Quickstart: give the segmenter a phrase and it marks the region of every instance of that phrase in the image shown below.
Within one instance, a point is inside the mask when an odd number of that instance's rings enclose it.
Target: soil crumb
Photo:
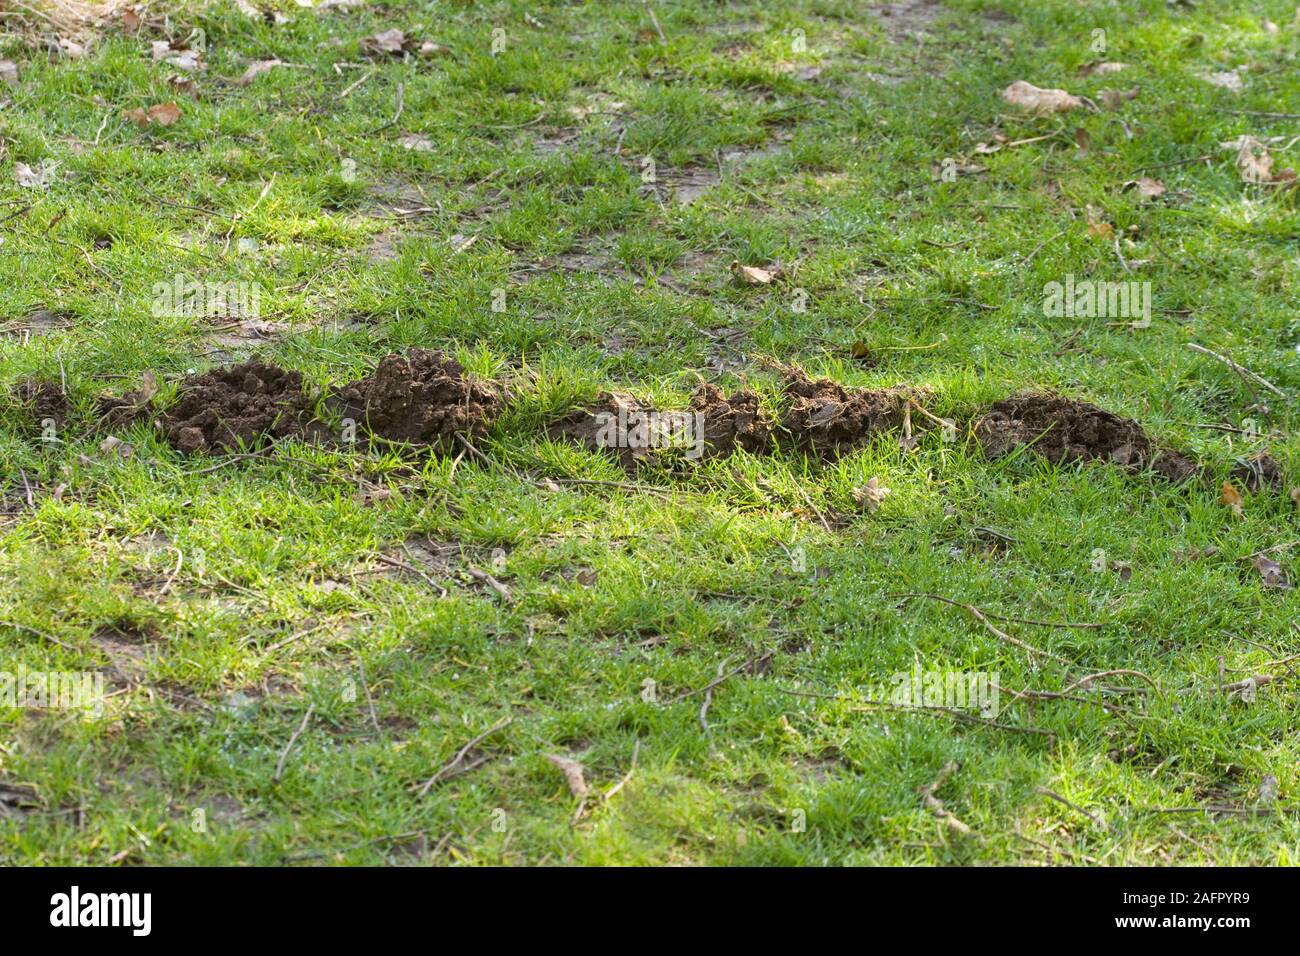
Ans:
[[[702,382],[692,399],[691,410],[702,414],[705,446],[705,454],[710,457],[727,455],[737,448],[760,455],[769,449],[775,424],[760,408],[758,394],[746,388],[726,398],[720,387]]]
[[[304,393],[301,374],[262,362],[252,361],[188,377],[182,382],[179,401],[163,414],[160,424],[169,443],[185,454],[241,450],[254,447],[265,437],[279,439],[303,436],[311,415],[311,402]]]
[[[29,410],[38,428],[43,427],[43,423],[49,420],[53,421],[56,429],[61,429],[73,412],[71,403],[60,387],[59,383],[51,380],[29,378],[20,381],[13,387],[13,397],[20,405]]]
[[[352,418],[372,435],[386,440],[431,446],[445,450],[451,448],[456,434],[471,438],[482,436],[503,406],[502,396],[494,384],[468,379],[461,364],[437,351],[413,349],[407,355],[389,354],[382,359],[372,375],[340,388],[330,404],[345,417]]]
[[[1232,471],[1232,477],[1241,481],[1249,492],[1256,493],[1267,490],[1280,491],[1285,487],[1285,477],[1279,464],[1267,453],[1262,452],[1248,458]]]
[[[998,458],[1028,444],[1037,453],[1055,463],[1097,460],[1112,463],[1132,472],[1152,470],[1175,482],[1185,481],[1198,473],[1198,464],[1187,455],[1161,448],[1151,441],[1138,423],[1087,403],[1047,394],[1033,394],[998,401],[975,427],[975,435],[989,457]]]
[[[812,380],[800,369],[791,369],[785,375],[785,389],[793,403],[782,421],[782,428],[791,435],[796,446],[823,456],[834,454],[864,443],[879,434],[900,427],[903,419],[902,406],[905,393],[897,389],[876,390],[846,389],[830,379]]]

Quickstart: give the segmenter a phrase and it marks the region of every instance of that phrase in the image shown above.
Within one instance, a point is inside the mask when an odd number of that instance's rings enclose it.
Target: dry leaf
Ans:
[[[1100,89],[1098,95],[1106,109],[1117,109],[1124,102],[1136,99],[1141,88],[1136,86],[1128,90]]]
[[[1063,112],[1083,105],[1082,99],[1059,89],[1040,89],[1020,79],[1007,87],[1002,94],[1003,98],[1012,105],[1039,113]]]
[[[199,89],[196,82],[191,78],[182,74],[174,74],[168,78],[168,83],[171,88],[178,92],[188,94],[197,100],[199,97]]]
[[[101,442],[99,446],[101,453],[111,457],[115,457],[121,459],[128,459],[133,455],[134,450],[133,446],[115,437],[110,435]]]
[[[1229,482],[1224,482],[1221,488],[1220,503],[1227,506],[1239,517],[1243,515],[1243,498],[1240,492]]]
[[[1127,68],[1127,64],[1120,62],[1091,62],[1081,66],[1078,71],[1081,75],[1088,76],[1100,76],[1119,72]]]
[[[1289,168],[1273,173],[1273,159],[1266,146],[1256,138],[1249,136],[1242,136],[1235,143],[1237,150],[1236,166],[1242,181],[1252,184],[1276,184],[1294,181],[1296,177],[1295,171]]]
[[[1254,559],[1254,566],[1260,574],[1265,588],[1282,589],[1290,589],[1291,585],[1287,579],[1281,565],[1261,554]]]
[[[434,150],[434,145],[431,139],[427,135],[421,134],[411,133],[403,136],[398,140],[399,144],[406,149],[421,152],[430,152]]]
[[[581,570],[574,576],[578,583],[585,587],[592,587],[596,582],[599,575],[597,571],[593,570]]]
[[[783,270],[779,267],[767,269],[742,265],[734,259],[730,265],[730,270],[735,277],[743,283],[753,285],[766,285],[783,276]]]
[[[425,41],[420,44],[418,52],[421,57],[440,56],[450,54],[451,51],[449,47],[432,41]]]
[[[139,108],[123,112],[123,117],[133,122],[142,129],[152,125],[169,126],[177,122],[182,114],[178,106],[173,101],[165,104],[157,104],[148,108],[147,110]]]
[[[584,769],[579,762],[571,758],[548,754],[545,758],[562,771],[572,795],[580,799],[584,798],[591,792],[585,780]]]
[[[85,47],[77,42],[66,39],[59,39],[58,43],[60,51],[69,59],[79,59],[83,57],[85,53]]]
[[[1166,187],[1160,180],[1143,177],[1138,179],[1125,182],[1120,189],[1124,191],[1135,188],[1143,198],[1152,199],[1160,198],[1166,192]]]
[[[1086,208],[1086,216],[1088,225],[1087,230],[1089,235],[1104,239],[1113,239],[1115,235],[1114,226],[1102,219],[1102,212],[1089,204]]]
[[[408,41],[403,31],[396,29],[391,29],[360,39],[360,48],[363,53],[371,55],[401,55],[404,51]]]
[[[56,165],[46,160],[37,169],[21,162],[16,162],[14,167],[16,180],[20,187],[29,188],[48,189],[53,177],[53,173]]]
[[[0,60],[0,81],[8,85],[17,85],[19,82],[19,74],[17,66],[13,61],[7,60]]]
[[[852,494],[856,503],[864,505],[870,513],[876,512],[886,496],[891,493],[891,489],[881,486],[879,478],[873,477],[863,486],[852,488]]]
[[[136,33],[140,28],[142,21],[135,8],[127,7],[122,10],[120,16],[124,31],[130,34]]]
[[[270,72],[277,66],[282,65],[282,61],[278,59],[256,61],[249,66],[244,73],[236,82],[238,86],[246,86],[253,82],[256,78]]]

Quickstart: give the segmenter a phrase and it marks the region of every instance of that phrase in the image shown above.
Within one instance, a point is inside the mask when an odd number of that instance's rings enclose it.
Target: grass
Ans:
[[[6,863],[941,864],[1288,864],[1300,855],[1294,675],[1296,592],[1268,588],[1244,556],[1298,539],[1297,508],[1285,492],[1247,495],[1240,517],[1218,500],[1218,487],[1248,453],[1266,447],[1290,476],[1300,473],[1297,408],[1186,347],[1190,341],[1231,356],[1293,397],[1300,390],[1295,189],[1243,184],[1225,140],[1270,136],[1277,169],[1295,164],[1296,118],[1271,116],[1300,101],[1299,35],[1285,2],[1132,3],[1096,11],[1065,0],[954,0],[881,18],[857,2],[652,3],[665,43],[640,3],[530,3],[372,3],[329,11],[279,4],[283,23],[249,19],[229,5],[178,5],[131,36],[111,20],[74,60],[4,39],[19,83],[0,87],[0,389],[33,375],[66,383],[78,425],[46,444],[14,401],[0,415],[0,670],[106,672],[112,694],[101,717],[0,706],[0,860]],[[135,454],[114,458],[86,433],[96,395],[157,375],[165,398],[185,373],[257,354],[323,385],[363,375],[384,353],[416,346],[450,350],[474,373],[511,381],[511,405],[473,458],[290,445],[229,464],[180,456],[144,424],[118,434]],[[826,464],[787,451],[626,475],[609,459],[538,438],[543,424],[608,387],[681,408],[699,379],[754,386],[775,411],[781,396],[773,359],[856,386],[924,388],[929,411],[962,423],[956,442],[925,426],[909,452],[892,435]],[[1211,479],[1186,487],[1100,465],[1054,466],[1029,453],[987,460],[967,427],[995,399],[1048,387],[1139,420],[1159,441],[1197,454]],[[1055,692],[1086,674],[1125,668],[1151,678],[1112,677],[1118,709],[1084,688],[1067,700],[1002,698],[997,724],[862,706],[865,691],[911,669],[992,673],[1002,688]],[[213,329],[210,319],[153,315],[153,288],[177,275],[259,283],[264,337]],[[1065,276],[1152,283],[1151,326],[1044,315],[1042,289]],[[1017,79],[1099,99],[1101,87],[1141,90],[1118,108],[1035,118],[1008,107],[999,92]],[[177,67],[150,59],[150,40],[184,41],[196,28],[208,41],[197,100],[168,84]],[[449,48],[432,57],[367,58],[357,41],[389,27]],[[968,610],[916,595],[930,592],[1004,617],[1100,625],[1097,629],[992,621],[1010,636],[1074,662],[1067,668],[1000,639]],[[733,281],[729,262],[792,268],[790,281],[758,288]],[[580,760],[593,791],[581,806],[548,754]],[[176,124],[139,129],[122,111],[176,101]],[[957,764],[935,795],[972,833],[956,833],[917,792]],[[1251,702],[1216,690],[1222,680],[1277,675]],[[55,165],[48,190],[18,187],[15,163]],[[416,793],[467,744],[509,717],[441,781]],[[852,493],[873,477],[892,491],[872,513]],[[949,156],[986,169],[945,182],[934,173]],[[643,182],[650,156],[658,186],[698,186],[690,204]],[[1122,185],[1145,174],[1167,186],[1155,202]],[[1245,66],[1235,94],[1200,77]],[[1120,75],[1080,76],[1093,59],[1127,62]],[[286,63],[238,86],[250,62]],[[1250,418],[1267,438],[1224,431]],[[469,569],[493,573],[509,596],[485,586]],[[404,149],[406,134],[427,136],[432,150]],[[1295,551],[1273,552],[1293,580]]]

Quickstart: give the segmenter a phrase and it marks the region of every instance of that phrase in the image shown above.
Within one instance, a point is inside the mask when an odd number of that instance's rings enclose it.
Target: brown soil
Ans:
[[[546,431],[549,438],[556,441],[567,440],[575,442],[587,450],[616,453],[624,469],[630,472],[640,463],[648,460],[652,450],[647,447],[626,447],[625,434],[618,435],[617,447],[605,447],[598,442],[598,436],[606,426],[604,420],[605,416],[612,416],[617,419],[621,410],[628,416],[651,411],[627,394],[606,392],[600,394],[595,402],[584,408],[576,410],[560,420],[549,425]]]
[[[152,413],[152,390],[143,388],[138,390],[129,391],[119,397],[108,394],[100,395],[96,402],[96,414],[98,425],[105,430],[124,429],[141,421],[147,421]]]
[[[311,402],[304,393],[301,375],[257,360],[188,377],[182,382],[179,401],[164,413],[160,423],[167,438],[177,449],[187,454],[220,451],[235,451],[256,446],[265,437],[279,439],[303,436],[311,415]]]
[[[72,414],[72,406],[68,398],[63,393],[57,381],[28,378],[18,382],[13,389],[13,396],[19,404],[29,409],[38,428],[45,419],[53,419],[57,428],[61,428]]]
[[[782,428],[791,435],[796,446],[807,449],[819,455],[827,456],[866,442],[876,435],[901,426],[904,393],[898,389],[878,390],[847,389],[828,379],[813,380],[800,370],[791,368],[786,374],[786,392],[793,402],[782,423]]]
[[[738,447],[752,453],[764,453],[770,446],[775,423],[761,410],[757,394],[747,388],[725,398],[722,390],[711,384],[702,382],[692,400],[690,410],[703,413],[706,456],[724,456]]]
[[[1090,404],[1048,394],[1033,394],[998,401],[975,427],[976,436],[990,457],[1000,457],[1026,445],[1053,463],[1102,460],[1134,472],[1153,470],[1174,482],[1180,482],[1195,476],[1200,470],[1194,460],[1178,452],[1162,449],[1149,439],[1139,424]]]
[[[1281,491],[1285,485],[1285,479],[1280,466],[1269,454],[1261,452],[1249,458],[1232,472],[1233,477],[1243,482],[1247,490],[1254,493],[1266,490]]]
[[[502,408],[503,398],[495,385],[466,378],[461,364],[435,351],[413,349],[406,356],[391,354],[384,357],[372,375],[339,389],[331,404],[341,415],[354,419],[374,436],[393,441],[450,448],[457,433],[469,438],[481,436]]]

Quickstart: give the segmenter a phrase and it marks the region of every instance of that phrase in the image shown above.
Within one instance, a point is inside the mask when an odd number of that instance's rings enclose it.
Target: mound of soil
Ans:
[[[630,472],[650,457],[652,449],[645,443],[628,441],[629,422],[636,422],[637,416],[654,411],[626,394],[605,392],[599,395],[595,402],[570,414],[547,427],[546,435],[554,441],[572,441],[589,451],[602,451],[616,454],[623,468]]]
[[[827,456],[866,442],[878,434],[900,427],[903,421],[902,406],[905,393],[896,389],[882,390],[846,389],[829,379],[812,380],[800,370],[794,368],[785,375],[785,390],[793,403],[782,421],[782,428],[791,435],[797,447],[805,448],[819,455]]]
[[[1152,469],[1175,483],[1187,480],[1198,473],[1199,467],[1188,455],[1160,448],[1151,441],[1138,423],[1087,403],[1047,394],[1033,394],[998,401],[975,427],[975,435],[989,457],[1001,457],[1025,445],[1054,463],[1098,460],[1110,462],[1134,473]]]
[[[30,410],[36,426],[41,428],[41,423],[47,419],[54,420],[56,428],[61,429],[71,415],[72,406],[68,398],[64,395],[58,382],[49,380],[28,378],[17,383],[13,389],[13,397],[22,406]]]
[[[1234,478],[1242,481],[1248,491],[1255,493],[1266,490],[1281,491],[1285,486],[1285,479],[1280,466],[1269,454],[1261,452],[1249,458],[1231,472]]]
[[[331,404],[345,417],[352,418],[373,435],[387,440],[450,449],[457,433],[470,438],[481,436],[502,408],[502,397],[494,385],[466,378],[461,364],[437,351],[413,349],[406,356],[391,354],[384,357],[372,375],[339,389]]]
[[[706,456],[724,456],[738,447],[752,453],[764,453],[770,446],[775,423],[761,410],[758,394],[745,388],[726,398],[720,388],[708,383],[701,383],[691,401],[691,410],[703,414],[705,452]]]
[[[311,418],[311,402],[303,391],[301,374],[257,361],[253,361],[188,377],[182,382],[179,401],[163,414],[160,423],[167,440],[185,454],[235,450],[254,447],[265,437],[275,438],[302,437]]]
[[[120,398],[106,393],[99,396],[96,402],[96,416],[98,427],[108,430],[123,429],[142,421],[147,421],[151,414],[154,389],[150,387],[125,392]]]

